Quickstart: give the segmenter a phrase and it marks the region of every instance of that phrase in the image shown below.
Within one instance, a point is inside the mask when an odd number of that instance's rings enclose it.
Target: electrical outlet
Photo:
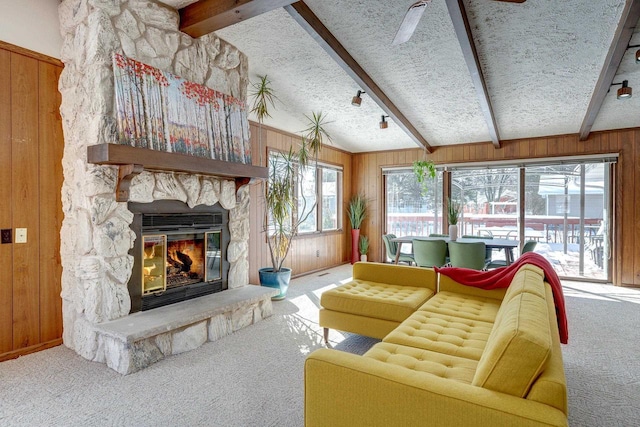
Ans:
[[[2,229],[1,231],[0,229],[1,239],[1,244],[8,244],[12,243],[12,230],[10,229]]]
[[[27,243],[27,228],[16,228],[15,231],[15,243]]]
[[[316,250],[316,257],[320,257],[320,251],[318,250]]]

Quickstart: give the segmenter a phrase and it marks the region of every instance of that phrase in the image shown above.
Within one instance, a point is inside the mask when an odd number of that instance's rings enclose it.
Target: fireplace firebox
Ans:
[[[129,282],[129,290],[131,297],[131,312],[142,311],[209,294],[227,289],[227,278],[229,267],[226,257],[226,248],[229,242],[228,219],[228,212],[219,205],[189,207],[182,202],[170,201],[157,201],[150,203],[129,203],[129,209],[135,214],[131,228],[136,234],[136,241],[130,253],[134,258],[133,272]]]

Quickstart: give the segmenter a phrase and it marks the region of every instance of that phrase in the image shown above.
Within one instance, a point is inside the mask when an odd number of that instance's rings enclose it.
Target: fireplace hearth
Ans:
[[[143,311],[226,290],[229,267],[226,257],[226,249],[229,243],[228,212],[219,205],[190,207],[180,201],[157,201],[150,203],[129,203],[129,209],[135,214],[131,227],[136,235],[136,241],[130,253],[135,258],[131,278],[128,285],[131,298],[131,312]]]

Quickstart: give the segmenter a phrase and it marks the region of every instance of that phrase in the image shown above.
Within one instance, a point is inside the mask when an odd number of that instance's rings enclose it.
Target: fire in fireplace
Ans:
[[[143,294],[155,293],[170,288],[187,285],[204,281],[208,282],[221,277],[220,249],[220,231],[195,234],[159,235],[143,235]],[[208,267],[205,272],[205,265]]]
[[[146,204],[129,203],[134,214],[133,229],[137,236],[136,243],[132,251],[134,258],[133,274],[129,283],[129,289],[132,300],[132,311],[145,310],[221,291],[227,288],[226,280],[229,266],[226,260],[225,250],[228,243],[228,212],[219,206],[189,208],[180,202],[163,201]]]

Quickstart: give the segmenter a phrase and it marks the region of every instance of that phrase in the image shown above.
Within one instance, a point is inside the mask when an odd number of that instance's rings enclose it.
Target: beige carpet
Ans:
[[[287,300],[274,303],[275,316],[214,343],[208,343],[195,351],[171,357],[135,374],[123,377],[101,364],[86,361],[64,347],[59,347],[0,364],[0,426],[303,426],[303,366],[305,358],[311,351],[322,346],[321,333],[317,324],[319,297],[324,289],[335,286],[350,276],[351,266],[345,265],[328,271],[294,280]],[[640,323],[640,291],[597,285],[565,283],[570,330],[570,344],[563,347],[569,389],[570,421],[571,426],[625,426],[640,425],[637,404],[640,393],[640,348],[637,327]],[[377,341],[369,338],[332,331],[331,339],[336,349],[361,354]]]

